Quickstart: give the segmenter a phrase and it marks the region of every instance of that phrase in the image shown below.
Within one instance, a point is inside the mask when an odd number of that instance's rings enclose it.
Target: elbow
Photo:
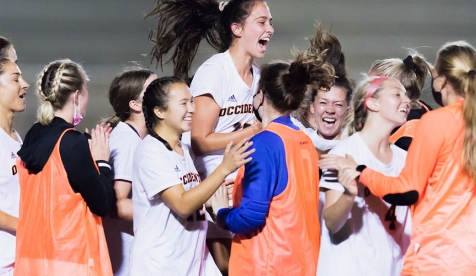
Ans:
[[[399,206],[407,206],[412,205],[418,202],[419,196],[419,194],[417,190],[413,190],[406,192],[402,193],[388,194],[383,197],[383,201],[384,200],[390,204],[396,205]]]
[[[323,213],[323,217],[325,224],[326,228],[328,229],[329,233],[334,234],[338,232],[342,227],[343,225],[338,223],[338,221],[334,219],[334,217],[329,214],[330,213],[325,211],[327,210],[324,210]]]
[[[108,208],[105,206],[101,208],[90,208],[91,212],[96,215],[102,217],[103,217],[107,216],[109,212],[109,208]]]
[[[180,217],[184,219],[186,219],[192,215],[196,210],[193,210],[185,206],[183,207],[172,208],[175,213]]]
[[[192,151],[195,156],[202,156],[206,154],[207,152],[205,149],[204,145],[205,143],[204,139],[199,137],[193,136],[192,135],[191,141],[191,145]]]

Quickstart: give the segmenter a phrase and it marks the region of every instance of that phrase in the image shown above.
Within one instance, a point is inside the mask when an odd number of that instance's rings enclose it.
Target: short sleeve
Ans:
[[[175,169],[178,164],[164,152],[159,149],[149,149],[144,152],[137,152],[141,157],[141,158],[137,172],[141,183],[145,191],[147,198],[150,200],[159,193],[170,187],[181,184],[182,182],[179,175],[175,171]],[[165,147],[162,149],[166,150]]]
[[[217,63],[206,62],[199,68],[194,76],[190,87],[191,91],[193,97],[196,97],[207,94],[211,94],[216,103],[221,107],[224,106],[226,99],[224,99],[225,92],[226,90],[225,85],[225,81],[224,68]]]
[[[115,137],[115,142],[116,144],[120,138],[120,145],[114,145],[114,148],[111,147],[111,153],[110,162],[112,163],[114,171],[114,180],[121,180],[132,181],[132,175],[133,159],[134,153],[140,140],[138,139],[121,139],[120,137]]]

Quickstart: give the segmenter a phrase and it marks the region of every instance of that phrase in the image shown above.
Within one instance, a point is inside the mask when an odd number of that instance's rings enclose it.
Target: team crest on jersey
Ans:
[[[235,96],[236,95],[233,95],[229,97],[228,100],[230,102],[237,102],[237,100]]]
[[[174,170],[177,172],[180,172],[180,170],[176,164],[176,166]]]
[[[12,151],[11,153],[11,159],[15,159],[16,157],[16,156]]]

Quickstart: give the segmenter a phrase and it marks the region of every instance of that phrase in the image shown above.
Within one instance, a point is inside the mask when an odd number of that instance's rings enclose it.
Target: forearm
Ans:
[[[323,217],[325,221],[326,226],[331,233],[336,233],[341,229],[348,219],[348,217],[354,203],[355,196],[348,195],[343,193],[336,202],[329,206],[324,208],[323,213]]]
[[[200,156],[212,153],[217,151],[224,150],[230,141],[233,141],[233,144],[235,144],[246,138],[249,139],[261,130],[256,125],[252,125],[252,126],[236,131],[228,133],[210,133],[204,137],[196,135],[195,136],[192,129],[191,143],[193,152],[196,156]]]
[[[217,169],[198,185],[195,187],[187,191],[184,191],[181,196],[179,201],[175,206],[174,211],[178,213],[180,216],[185,218],[189,216],[198,209],[202,208],[203,204],[211,197],[223,182],[225,178],[228,174],[220,165]]]
[[[132,199],[126,198],[122,198],[124,199],[117,199],[117,203],[116,204],[118,216],[120,218],[129,221],[133,221],[133,208]]]
[[[0,228],[10,231],[16,231],[18,222],[18,218],[17,218],[6,213],[2,211],[0,211]]]

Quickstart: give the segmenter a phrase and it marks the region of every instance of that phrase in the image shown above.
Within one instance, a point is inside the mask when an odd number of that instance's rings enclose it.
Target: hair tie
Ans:
[[[367,108],[366,104],[366,100],[371,97],[373,96],[373,95],[378,89],[382,84],[384,82],[389,79],[387,78],[389,77],[377,77],[371,81],[367,90],[364,101],[364,105],[363,109],[365,114]]]
[[[469,71],[468,70],[468,74],[471,78],[472,77],[476,76],[476,70],[472,69]]]
[[[50,102],[52,105],[55,101],[56,100],[52,100],[49,98],[45,98],[45,101]]]
[[[219,8],[220,12],[222,12],[227,4],[228,4],[228,2],[222,1],[220,1],[219,4]]]
[[[413,57],[410,55],[408,55],[403,61],[403,62],[406,67],[407,68],[414,71],[416,69],[415,67],[415,63],[413,61]]]

